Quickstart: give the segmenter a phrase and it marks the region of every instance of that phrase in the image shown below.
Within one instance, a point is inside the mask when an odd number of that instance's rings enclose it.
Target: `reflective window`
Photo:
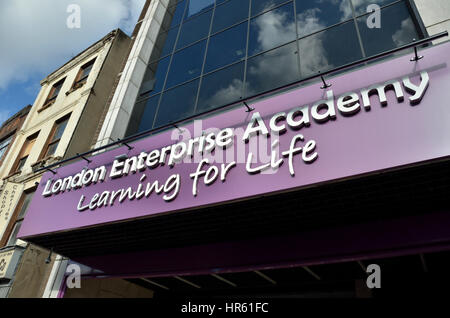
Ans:
[[[170,60],[170,56],[159,61],[148,66],[140,89],[140,95],[145,94],[153,95],[162,91]]]
[[[290,41],[295,40],[296,36],[295,25],[295,20],[293,6],[292,2],[281,7],[268,12],[251,20],[249,46],[249,56],[253,55],[257,53],[271,49],[277,46]]]
[[[153,126],[154,118],[156,113],[160,95],[157,95],[152,97],[147,100],[140,102],[136,105],[133,115],[134,119],[138,121],[139,132],[151,129]],[[130,134],[137,133],[136,132],[130,132]]]
[[[251,96],[261,92],[287,84],[299,79],[297,49],[295,42],[249,59],[247,67],[246,96]]]
[[[163,125],[191,116],[194,112],[195,104],[198,88],[199,80],[198,79],[165,92],[162,97],[155,123],[155,127],[163,126]]]
[[[380,7],[387,5],[396,1],[398,0],[351,0],[355,9],[356,14],[359,15],[364,14],[368,12],[368,8],[369,6],[374,4],[379,6]],[[369,10],[370,13],[373,10]]]
[[[2,160],[3,156],[6,152],[13,137],[14,136],[11,136],[1,141],[0,142],[0,160]]]
[[[222,5],[216,7],[214,17],[212,29],[212,33],[215,33],[225,28],[244,20],[248,19],[249,4],[249,0],[231,0],[226,3]]]
[[[54,155],[57,149],[68,122],[70,116],[67,116],[56,122],[51,132],[47,142],[46,149],[41,157],[42,158],[40,159],[49,157]]]
[[[205,49],[206,41],[201,41],[201,42],[177,52],[174,54],[169,73],[167,81],[166,88],[169,88],[173,86],[189,80],[196,77],[200,75],[203,62]]]
[[[393,5],[381,10],[382,22],[382,28],[369,28],[367,25],[367,15],[357,19],[362,40],[366,55],[369,56],[404,45],[413,41],[414,38],[419,40],[419,36],[406,6],[403,2]]]
[[[354,22],[350,21],[327,30],[323,31],[302,39],[299,42],[300,53],[301,75],[304,77],[323,71],[337,67],[362,58],[362,54],[358,39]]]
[[[178,27],[174,28],[173,28],[166,33],[161,34],[162,40],[161,38],[161,43],[163,43],[161,56],[164,56],[169,54],[172,53],[173,49],[177,36],[179,28]]]
[[[186,0],[182,0],[184,1],[179,2],[176,6],[169,8],[170,13],[174,14],[173,15],[172,21],[171,23],[171,27],[173,27],[181,23],[185,10]]]
[[[241,62],[208,75],[203,78],[196,112],[199,113],[218,107],[242,98],[243,81],[244,71],[244,63]]]
[[[220,67],[225,66],[241,59],[245,58],[245,54],[247,37],[247,23],[243,23],[239,25],[211,37],[208,48],[207,57],[205,67],[205,73],[209,72]]]
[[[214,0],[188,0],[188,4],[186,10],[185,16],[185,20],[194,15],[203,11],[209,10],[209,9],[213,8],[214,4]]]
[[[164,16],[163,26],[151,55],[127,133],[150,129],[154,121],[157,126],[230,103],[246,96],[251,96],[286,85],[298,80],[360,59],[411,42],[413,38],[421,39],[420,17],[415,17],[405,0],[192,0],[175,1],[171,0],[168,13]],[[368,18],[373,17],[373,13],[366,13],[369,4],[378,4],[381,8],[382,28],[369,28],[367,24]],[[167,29],[171,22],[172,29]]]
[[[286,0],[252,0],[252,4],[251,15],[253,16],[260,13],[268,10],[282,3],[286,2]]]
[[[298,29],[298,35],[301,37],[323,29],[327,27],[352,18],[353,14],[351,6],[348,0],[337,1],[333,0],[296,0],[296,6]]]
[[[189,44],[201,39],[207,37],[209,32],[210,27],[210,23],[212,15],[212,11],[199,15],[183,23],[181,27],[180,35],[177,44],[177,49],[184,47]]]

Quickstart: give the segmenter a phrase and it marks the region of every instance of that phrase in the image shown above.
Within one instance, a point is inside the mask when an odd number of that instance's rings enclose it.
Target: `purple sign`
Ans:
[[[329,79],[332,86],[325,90],[320,89],[320,84],[311,85],[259,101],[251,105],[255,110],[248,114],[244,108],[237,108],[203,120],[132,143],[132,150],[125,146],[91,157],[92,162],[81,161],[59,168],[55,176],[50,172],[44,175],[19,233],[21,238],[168,213],[180,213],[184,210],[292,190],[316,184],[450,156],[450,109],[447,104],[450,99],[450,73],[448,69],[450,42],[422,51],[425,58],[417,62],[409,61],[410,56],[404,56]]]

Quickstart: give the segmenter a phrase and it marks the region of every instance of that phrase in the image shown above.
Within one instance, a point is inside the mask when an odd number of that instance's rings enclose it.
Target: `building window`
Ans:
[[[1,162],[12,140],[13,136],[10,136],[6,138],[5,139],[0,141],[0,162]]]
[[[53,104],[55,101],[64,83],[65,79],[66,78],[64,78],[53,85],[47,98],[44,104],[43,108],[45,108]]]
[[[403,45],[425,36],[420,20],[411,8],[409,0],[373,0],[369,1],[351,0],[332,1],[327,0],[170,0],[155,47],[149,59],[147,68],[127,131],[131,134],[154,128],[209,110],[292,83],[317,73],[326,71]],[[371,28],[367,22],[373,12],[367,12],[368,4],[377,4],[381,7],[382,28]],[[175,92],[184,98],[174,98]]]
[[[55,122],[48,139],[47,143],[41,156],[41,159],[46,158],[53,156],[56,152],[57,148],[59,144],[66,127],[70,117],[70,115],[68,115]]]
[[[90,73],[92,69],[96,59],[93,59],[81,67],[78,73],[73,85],[73,88],[76,89],[82,86],[86,83]]]
[[[15,163],[11,172],[11,173],[15,173],[20,172],[23,168],[28,158],[32,148],[34,144],[39,133],[36,133],[26,139],[24,144]]]
[[[5,242],[7,240],[6,245],[3,241],[1,246],[11,246],[15,246],[17,241],[17,236],[25,216],[28,210],[31,201],[35,192],[35,188],[24,192],[21,197],[19,202],[14,212],[12,221],[6,230],[4,238]]]

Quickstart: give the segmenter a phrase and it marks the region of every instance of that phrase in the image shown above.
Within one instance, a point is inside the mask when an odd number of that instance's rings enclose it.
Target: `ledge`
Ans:
[[[56,99],[53,100],[47,103],[39,109],[36,111],[39,113],[46,109],[50,107],[54,104]]]

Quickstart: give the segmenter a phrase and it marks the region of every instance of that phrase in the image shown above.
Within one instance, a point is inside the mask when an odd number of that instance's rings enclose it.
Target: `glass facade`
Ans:
[[[184,0],[170,2],[163,24],[150,59],[128,129],[127,135],[154,128],[240,100],[299,80],[305,77],[397,47],[422,37],[408,0],[217,0]],[[373,13],[366,10],[371,3],[380,6],[381,28],[373,27],[368,21],[373,19]]]

